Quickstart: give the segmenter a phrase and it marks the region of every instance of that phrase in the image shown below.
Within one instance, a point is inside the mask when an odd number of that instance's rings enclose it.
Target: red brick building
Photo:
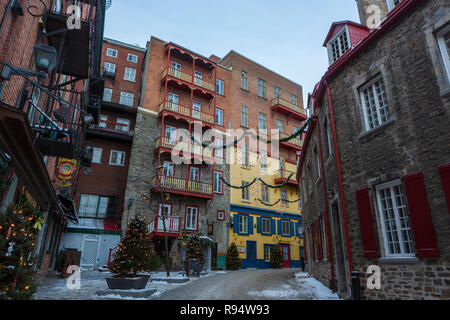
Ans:
[[[61,249],[76,249],[82,252],[81,259],[81,268],[98,268],[107,265],[110,250],[117,246],[120,240],[122,211],[134,201],[124,198],[128,172],[128,168],[134,134],[135,120],[140,93],[141,75],[147,49],[105,38],[102,51],[102,74],[105,80],[105,87],[101,111],[98,125],[89,128],[86,133],[86,142],[93,147],[93,160],[89,169],[81,170],[74,191],[74,200],[78,209],[80,224],[68,224],[63,239]]]

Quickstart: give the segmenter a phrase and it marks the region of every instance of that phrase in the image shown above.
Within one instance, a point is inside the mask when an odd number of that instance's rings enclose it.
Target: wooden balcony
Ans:
[[[152,182],[154,187],[154,191],[161,191],[169,193],[177,194],[200,198],[213,199],[213,187],[211,183],[207,183],[196,181],[191,181],[187,179],[168,176],[158,175],[153,178]]]
[[[196,121],[200,121],[206,125],[213,126],[215,122],[215,118],[214,115],[208,114],[204,112],[195,110],[186,106],[181,105],[168,101],[160,103],[159,110],[160,115],[164,111],[185,117],[191,120]]]
[[[283,99],[279,97],[278,97],[273,100],[272,99],[271,105],[272,111],[274,111],[285,114],[297,120],[298,120],[302,121],[307,119],[307,117],[306,110]]]
[[[175,238],[179,236],[180,232],[180,225],[181,217],[173,216],[165,216],[157,215],[148,225],[148,231],[150,235],[150,239],[156,236],[164,236],[164,227],[168,237],[172,237]]]
[[[181,141],[180,143],[183,150],[189,150],[188,156],[192,158],[200,159],[210,164],[214,164],[214,158],[212,155],[213,150],[205,148],[199,145],[194,144],[190,144],[190,146],[183,146]],[[162,150],[164,151],[171,152],[172,150],[179,143],[175,139],[171,139],[166,137],[160,137],[155,140],[155,151],[157,152]]]
[[[301,151],[302,149],[302,143],[301,139],[297,138],[295,138],[285,142],[280,142],[280,146],[286,148],[298,151]],[[280,132],[280,140],[288,137],[289,135]]]
[[[286,182],[288,184],[286,185],[298,186],[298,183],[296,179],[296,173],[287,170],[281,169],[279,171],[275,173],[274,180],[275,184],[281,184]]]
[[[193,84],[196,86],[214,93],[216,88],[215,84],[206,80],[201,79],[197,78],[194,75],[169,67],[164,70],[162,75],[162,79],[164,79],[169,76],[170,77],[178,79],[183,81],[189,84]]]

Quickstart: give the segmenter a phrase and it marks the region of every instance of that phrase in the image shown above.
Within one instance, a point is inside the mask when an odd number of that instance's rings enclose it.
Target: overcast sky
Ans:
[[[223,58],[230,50],[234,50],[297,83],[302,85],[305,104],[307,95],[314,87],[328,67],[328,61],[326,49],[322,45],[332,22],[346,20],[359,21],[358,13],[355,0],[280,0],[275,1],[263,0],[182,0],[112,0],[112,6],[107,12],[105,33],[106,37],[144,47],[152,35],[163,40],[176,43],[207,57],[213,54]]]

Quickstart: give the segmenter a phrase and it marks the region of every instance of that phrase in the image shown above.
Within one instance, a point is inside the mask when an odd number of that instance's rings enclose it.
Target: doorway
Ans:
[[[280,245],[281,250],[283,257],[283,268],[290,268],[290,249],[289,245]]]
[[[347,273],[347,261],[345,249],[345,240],[344,236],[342,220],[341,215],[339,208],[338,200],[337,199],[331,203],[331,226],[332,232],[333,242],[335,250],[334,251],[336,263],[336,268],[338,283],[338,291],[340,295],[345,296],[349,295],[349,285]]]
[[[253,267],[256,266],[256,242],[254,241],[247,241],[247,264],[249,267]]]

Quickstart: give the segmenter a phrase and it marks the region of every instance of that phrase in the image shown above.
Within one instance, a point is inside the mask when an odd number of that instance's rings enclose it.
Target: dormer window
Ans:
[[[347,27],[343,27],[341,31],[336,34],[327,44],[329,55],[330,64],[332,64],[338,60],[350,47],[349,42],[348,31]]]
[[[396,6],[403,0],[387,0],[387,3],[388,11],[390,11],[396,7],[394,6]]]

